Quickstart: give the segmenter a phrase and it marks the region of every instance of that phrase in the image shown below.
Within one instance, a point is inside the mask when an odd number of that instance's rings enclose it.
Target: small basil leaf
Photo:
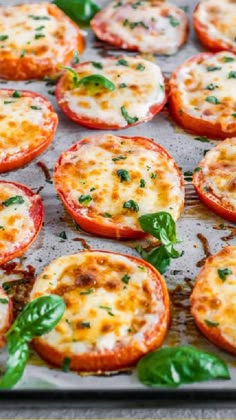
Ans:
[[[170,242],[175,243],[177,242],[176,233],[176,226],[174,221],[170,213],[166,212],[160,212],[158,213],[152,213],[143,215],[138,218],[139,222],[142,229],[143,230],[148,233],[160,240],[164,244],[169,244]]]
[[[21,342],[23,341],[18,341],[17,343],[17,347],[14,352],[10,354],[9,358],[8,358],[6,371],[4,375],[0,380],[0,389],[9,389],[13,387],[21,378],[24,372],[25,367],[29,356],[29,351],[27,343]]]
[[[64,13],[77,23],[89,23],[92,18],[100,9],[100,7],[92,0],[54,0],[53,3],[57,5],[60,9],[64,11]]]
[[[79,80],[77,85],[78,87],[82,85],[84,86],[89,85],[102,86],[108,90],[113,91],[115,90],[115,86],[114,83],[110,81],[110,80],[103,76],[98,74],[94,74],[94,75],[87,76]]]
[[[134,116],[135,117],[131,117],[128,113],[127,109],[123,106],[121,108],[121,113],[123,117],[126,121],[128,124],[132,124],[138,121],[138,117]]]
[[[183,384],[205,381],[218,378],[230,379],[230,376],[227,365],[219,358],[213,354],[203,351],[202,351],[190,346],[179,346],[171,348],[169,347],[158,350],[149,354],[140,360],[137,367],[139,380],[146,385],[154,387],[166,386],[167,387],[177,387]]]
[[[20,337],[26,341],[30,341],[33,337],[42,335],[48,332],[55,327],[63,315],[65,310],[65,305],[64,300],[60,297],[56,295],[50,295],[46,296],[42,296],[34,300],[26,305],[21,313],[13,324],[6,336],[10,338],[15,331],[19,332]]]
[[[161,246],[156,248],[155,248],[148,253],[147,253],[146,257],[142,255],[145,260],[151,264],[162,274],[169,268],[171,260],[171,258],[164,245]]]
[[[61,66],[61,68],[67,71],[73,76],[72,79],[74,86],[77,87],[79,82],[79,76],[77,72],[72,68],[68,66]]]

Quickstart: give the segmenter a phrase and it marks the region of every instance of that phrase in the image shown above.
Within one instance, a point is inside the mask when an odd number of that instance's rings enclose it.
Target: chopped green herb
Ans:
[[[80,204],[83,204],[84,206],[88,206],[88,204],[92,201],[92,197],[89,195],[81,195],[78,200]]]
[[[12,95],[12,97],[16,98],[20,98],[21,96],[20,92],[16,90],[15,90]]]
[[[113,216],[109,213],[105,212],[104,215],[104,217],[109,218],[110,218]]]
[[[218,269],[217,272],[220,278],[223,282],[225,281],[227,276],[231,274],[233,274],[232,270],[228,268],[224,268],[226,269]]]
[[[140,179],[140,186],[139,184],[140,188],[145,188],[146,184],[146,181],[144,179]]]
[[[210,83],[210,84],[206,86],[206,90],[207,89],[211,91],[219,87],[219,86],[212,83]]]
[[[117,169],[117,174],[119,177],[121,182],[126,181],[130,181],[130,176],[128,171],[124,169],[119,169],[118,171]]]
[[[37,31],[39,31],[45,28],[45,27],[46,26],[42,25],[34,29]]]
[[[145,271],[145,267],[143,266],[138,266],[139,269],[143,271]]]
[[[90,190],[90,192],[92,192],[96,190],[96,188],[92,187]]]
[[[33,105],[29,107],[32,109],[35,110],[40,110],[43,108],[36,106]]]
[[[212,66],[208,66],[207,69],[208,73],[209,72],[220,70],[222,69],[222,67]]]
[[[235,119],[236,117],[236,113],[234,113],[230,115],[233,116]]]
[[[55,96],[55,90],[51,89],[49,91],[48,89],[48,94],[54,96]]]
[[[122,105],[121,110],[122,115],[127,122],[128,124],[132,124],[138,121],[138,117],[134,116],[136,117],[133,117],[129,116],[127,111],[125,107],[123,106]]]
[[[119,1],[112,7],[116,8],[122,6],[122,2],[120,1]]]
[[[61,231],[63,232],[59,233],[59,237],[65,240],[67,240],[67,236],[65,231]]]
[[[143,71],[145,70],[145,66],[143,64],[139,63],[136,67],[137,70],[142,72]]]
[[[205,136],[197,136],[199,137],[194,137],[194,141],[195,140],[202,142],[209,142],[209,139]]]
[[[23,204],[24,202],[24,200],[22,196],[16,196],[12,197],[2,202],[2,205],[6,207],[9,207],[10,205],[19,204]]]
[[[88,295],[94,292],[94,288],[89,288],[88,290],[82,291],[81,290],[80,295]]]
[[[203,169],[200,167],[196,167],[194,170],[194,174],[195,172],[199,172]]]
[[[80,60],[79,58],[79,54],[77,50],[75,50],[73,56],[72,64],[74,65],[79,64]]]
[[[112,308],[107,306],[100,305],[99,308],[102,309],[106,310],[110,316],[114,316],[114,314],[112,312]]]
[[[171,26],[176,27],[180,25],[180,22],[175,18],[171,15],[168,16]]]
[[[214,322],[207,319],[204,319],[205,324],[210,327],[215,327],[219,326],[219,323],[218,322]]]
[[[234,58],[233,57],[229,57],[225,56],[224,58],[223,56],[223,62],[228,63],[229,62],[233,62],[234,60]]]
[[[133,9],[137,9],[139,5],[140,6],[144,4],[146,3],[143,1],[139,1],[135,3],[131,6]]]
[[[36,34],[34,38],[36,40],[42,38],[46,37],[45,36],[44,34]]]
[[[221,102],[214,96],[210,96],[206,97],[205,101],[206,101],[213,104],[220,104]]]
[[[4,226],[0,226],[0,230],[5,230]]]
[[[127,274],[125,274],[121,279],[122,282],[126,284],[128,284],[131,277]]]
[[[153,172],[152,174],[151,172],[151,179],[155,179],[157,176],[157,174]]]
[[[27,50],[23,49],[20,55],[20,59],[21,58],[25,57],[26,51]]]
[[[62,368],[63,372],[68,373],[70,370],[71,359],[69,357],[65,357],[62,364]]]
[[[50,17],[46,16],[42,16],[32,15],[28,15],[28,17],[32,18],[34,20],[50,20]]]
[[[4,101],[4,104],[9,104],[14,103],[14,101]]]
[[[125,83],[121,83],[119,86],[119,88],[126,88],[127,86]]]
[[[103,69],[103,64],[99,62],[92,61],[91,63],[95,68],[99,69]]]
[[[120,59],[117,61],[117,65],[120,65],[128,67],[129,65],[128,61],[124,59],[120,58],[122,59]]]
[[[46,82],[46,86],[53,86],[57,84],[58,79],[56,78],[48,77],[44,77],[43,80],[44,81]]]
[[[8,302],[8,299],[4,298],[0,298],[0,304],[8,304],[9,300]]]
[[[115,161],[113,162],[117,161],[124,160],[128,158],[126,157],[121,155],[113,158],[112,157],[112,161]]]
[[[228,79],[235,78],[236,78],[236,71],[230,71],[228,75]]]
[[[126,18],[123,22],[123,26],[129,26],[131,30],[135,29],[138,26],[140,26],[146,29],[149,29],[149,25],[148,27],[143,21],[133,22],[131,22],[127,19]]]
[[[125,202],[124,201],[123,208],[129,209],[135,212],[138,212],[139,211],[139,207],[137,203],[133,200],[129,200]]]
[[[206,186],[202,189],[206,192],[210,191],[209,190],[209,187],[207,186]]]
[[[80,325],[84,328],[89,328],[87,329],[91,328],[90,322],[87,322],[83,321],[83,323],[82,321]]]
[[[4,40],[8,39],[8,35],[0,35],[0,41],[6,41]]]

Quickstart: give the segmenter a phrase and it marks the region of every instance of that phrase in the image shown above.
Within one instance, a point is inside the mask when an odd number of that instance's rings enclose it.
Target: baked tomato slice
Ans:
[[[64,65],[69,64],[78,53],[82,53],[84,48],[84,43],[82,35],[78,26],[63,13],[55,4],[46,3],[24,4],[18,5],[11,7],[0,7],[0,24],[1,28],[0,45],[0,77],[13,80],[23,80],[41,78],[58,73],[58,65]]]
[[[214,53],[202,53],[189,59],[185,63],[178,67],[171,77],[170,82],[170,87],[169,106],[171,114],[178,123],[187,130],[193,133],[217,139],[224,139],[228,137],[232,137],[236,135],[236,109],[235,105],[236,101],[235,81],[236,69],[236,54],[226,52]]]
[[[54,182],[58,193],[68,212],[80,226],[85,230],[99,236],[114,238],[140,238],[146,235],[140,228],[138,217],[144,214],[165,211],[170,212],[175,221],[179,217],[184,205],[184,182],[181,174],[175,162],[163,147],[146,138],[138,137],[115,136],[108,134],[103,134],[85,138],[71,147],[60,156],[55,166],[54,177]]]
[[[151,120],[164,106],[167,100],[167,95],[165,91],[165,79],[159,67],[155,64],[140,57],[121,56],[123,57],[110,57],[97,62],[86,62],[79,64],[74,68],[68,69],[61,78],[56,87],[56,97],[59,105],[64,113],[75,122],[87,127],[101,129],[113,129],[126,128],[132,126]]]
[[[157,0],[145,1],[130,0],[123,2],[117,2],[116,0],[109,3],[108,5],[95,15],[91,22],[91,26],[97,37],[102,40],[123,49],[158,54],[164,54],[166,55],[175,54],[181,46],[186,42],[188,35],[188,21],[187,16],[184,11],[174,5]]]
[[[236,275],[236,246],[229,246],[222,249],[216,254],[208,258],[204,266],[197,277],[190,300],[191,300],[191,311],[197,326],[204,335],[217,346],[236,354],[236,342],[235,319],[236,314],[235,301]]]
[[[208,50],[217,52],[218,51],[227,50],[236,53],[236,40],[235,36],[236,14],[236,2],[229,0],[208,0],[199,2],[195,9],[193,16],[193,26],[200,41]]]
[[[36,280],[31,293],[31,300],[43,295],[56,294],[64,298],[66,306],[65,312],[61,320],[55,328],[47,334],[33,340],[34,348],[44,360],[61,368],[65,359],[70,360],[70,369],[80,371],[94,372],[109,371],[131,367],[145,354],[155,349],[161,345],[167,332],[170,316],[170,306],[168,293],[163,277],[150,264],[142,260],[131,256],[102,251],[86,251],[61,257],[51,262]]]
[[[202,160],[193,176],[193,184],[201,200],[216,213],[225,219],[236,222],[236,138],[231,138],[225,140],[209,151],[206,154]]]
[[[42,96],[36,93],[28,91],[16,91],[8,89],[0,89],[0,113],[1,117],[0,122],[0,172],[4,172],[18,168],[25,165],[40,154],[48,147],[52,140],[58,124],[58,118],[50,102]]]
[[[36,238],[42,226],[44,214],[44,210],[41,198],[30,190],[28,187],[14,182],[2,181],[1,179],[0,184],[0,265],[13,259],[23,254]]]
[[[0,290],[0,348],[4,346],[5,344],[5,334],[10,327],[13,318],[12,303],[11,299],[9,297],[1,287]]]

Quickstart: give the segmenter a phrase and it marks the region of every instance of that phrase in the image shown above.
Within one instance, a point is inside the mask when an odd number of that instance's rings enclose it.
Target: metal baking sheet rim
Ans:
[[[1,404],[13,400],[17,402],[51,401],[58,398],[62,401],[72,401],[82,405],[88,403],[105,404],[114,403],[120,406],[128,406],[135,402],[135,406],[172,404],[175,406],[181,402],[181,406],[196,401],[220,403],[225,401],[229,402],[235,400],[236,382],[236,367],[235,358],[229,354],[221,351],[207,341],[197,330],[190,315],[188,297],[190,293],[189,283],[183,281],[185,277],[193,281],[198,271],[196,263],[204,257],[202,247],[196,235],[199,231],[209,239],[211,252],[214,253],[227,244],[236,244],[235,239],[223,242],[221,236],[231,230],[212,229],[225,221],[208,210],[200,203],[191,184],[189,182],[186,186],[186,201],[184,214],[177,224],[179,237],[183,240],[181,247],[186,251],[183,257],[173,262],[171,268],[165,277],[170,291],[173,315],[172,325],[165,343],[170,344],[189,343],[217,354],[229,363],[232,379],[228,381],[213,381],[185,386],[178,390],[168,389],[148,389],[138,383],[135,373],[104,377],[95,376],[81,377],[74,373],[66,373],[40,365],[29,364],[23,379],[15,389],[10,391],[1,391],[0,396]],[[36,164],[40,161],[46,164],[52,173],[53,166],[59,154],[81,138],[97,132],[79,126],[69,120],[60,112],[54,97],[50,95],[44,82],[37,82],[27,85],[23,82],[9,82],[1,87],[32,90],[44,95],[51,101],[59,116],[60,124],[53,142],[48,150],[24,168],[1,175],[2,179],[20,182],[29,186],[35,191],[42,185],[41,195],[44,200],[46,215],[44,227],[36,242],[26,254],[27,258],[24,262],[24,266],[31,264],[37,267],[37,274],[53,259],[65,254],[75,253],[83,248],[73,240],[78,234],[70,217],[66,214],[60,201],[56,197],[53,186],[45,182],[44,174]],[[184,171],[191,171],[197,166],[205,150],[213,146],[217,142],[203,143],[199,142],[179,128],[171,121],[166,110],[147,123],[123,130],[113,131],[114,134],[132,136],[137,134],[152,138],[166,148]],[[173,57],[156,57],[155,59],[167,76],[182,62],[202,50],[191,29],[188,43]],[[87,48],[82,58],[83,62],[90,59],[98,60],[102,57],[124,53],[103,44],[96,40],[89,30],[85,30]],[[79,237],[85,239],[92,248],[112,250],[137,256],[130,242],[120,242],[96,238],[85,233],[79,232]],[[196,0],[189,6],[185,0],[176,0],[172,2],[179,6],[188,6],[190,17],[197,2]],[[69,240],[60,242],[59,232],[65,231]],[[182,302],[181,310],[174,306],[174,298]],[[0,355],[0,363],[5,361],[7,354],[3,351]],[[19,0],[9,0],[8,5],[19,4]],[[101,6],[107,4],[107,0],[97,1]],[[0,6],[5,4],[0,1]],[[2,279],[0,274],[0,284]]]

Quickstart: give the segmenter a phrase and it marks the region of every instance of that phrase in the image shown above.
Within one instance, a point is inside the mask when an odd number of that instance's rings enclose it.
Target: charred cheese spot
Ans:
[[[203,120],[214,123],[219,123],[223,131],[227,133],[235,132],[236,128],[236,121],[233,114],[236,110],[235,78],[229,77],[230,72],[236,72],[236,58],[235,54],[227,52],[220,52],[209,57],[200,59],[198,61],[190,60],[183,64],[177,73],[177,89],[180,96],[181,104],[181,109],[196,118],[200,118]],[[206,100],[210,96],[217,100],[210,101]],[[226,56],[232,60],[223,60]]]
[[[173,159],[158,151],[152,143],[143,139],[143,144],[131,138],[125,138],[109,135],[91,136],[89,141],[78,143],[73,149],[63,153],[60,159],[60,165],[56,167],[54,177],[56,189],[67,197],[68,202],[76,209],[80,208],[79,199],[81,195],[91,195],[92,199],[87,207],[83,207],[83,212],[89,216],[94,217],[107,225],[114,222],[120,225],[140,229],[138,219],[139,215],[161,211],[170,212],[175,220],[179,217],[183,206],[184,196],[181,179]],[[121,182],[116,170],[122,169],[128,171],[130,178],[130,182]],[[123,204],[131,199],[139,205],[139,212],[123,208]],[[140,188],[140,179],[144,180],[145,188]],[[111,218],[103,217],[106,213],[111,214]],[[157,177],[151,177],[151,173],[156,173]],[[93,167],[88,163],[92,160],[94,162]],[[95,191],[90,192],[91,187],[95,187]],[[83,184],[79,180],[83,178]]]
[[[188,23],[185,13],[174,5],[157,0],[145,1],[138,4],[137,0],[128,0],[118,7],[116,7],[117,1],[112,2],[99,13],[95,17],[92,21],[91,25],[97,36],[101,39],[106,40],[112,44],[121,44],[121,48],[132,49],[148,53],[168,54],[172,54],[176,53],[179,47],[185,42]]]
[[[150,269],[142,270],[137,267],[137,262],[125,256],[97,251],[92,252],[83,252],[73,255],[62,257],[52,262],[36,280],[31,295],[31,299],[45,294],[56,293],[63,290],[63,294],[66,304],[66,310],[64,316],[55,329],[40,339],[60,351],[67,351],[78,354],[91,351],[101,351],[112,350],[118,346],[125,346],[131,343],[142,347],[145,334],[157,325],[162,318],[165,308],[163,302],[163,294],[158,289],[158,285]],[[88,273],[95,273],[92,280],[96,279],[96,285],[91,295],[80,295],[82,285],[78,284],[75,267],[81,272],[80,276],[88,277]],[[129,283],[125,289],[122,280],[124,273],[129,273],[130,277]],[[142,291],[145,283],[146,292]],[[103,264],[97,263],[102,259]],[[134,334],[129,334],[131,329]]]
[[[22,204],[13,204],[6,207],[1,205],[0,210],[0,256],[6,253],[11,254],[18,248],[28,242],[35,235],[35,229],[34,222],[31,216],[30,212],[32,205],[32,198],[27,196],[22,190],[10,183],[2,183],[0,185],[0,203],[4,202],[12,197],[18,196],[22,196],[24,201]]]
[[[236,53],[236,30],[235,32],[236,24],[236,5],[235,1],[227,0],[209,0],[200,2],[193,16],[198,20],[198,22],[206,28],[207,32],[207,36],[211,39],[216,40],[223,43],[225,47],[230,49]]]
[[[18,98],[13,98],[11,92],[1,89],[0,94],[0,162],[9,162],[15,159],[17,155],[24,155],[33,150],[38,148],[47,140],[49,132],[54,130],[55,122],[55,114],[51,108],[51,104],[37,95],[34,96],[23,94]]]
[[[202,169],[199,177],[201,190],[208,186],[216,197],[220,198],[223,205],[227,206],[234,211],[236,211],[236,138],[232,138],[225,140],[209,151],[206,154],[200,165]]]
[[[235,325],[236,307],[235,303],[236,289],[236,246],[230,246],[223,249],[212,257],[208,258],[204,267],[197,277],[191,297],[191,311],[199,327],[207,336],[211,340],[221,347],[229,349],[229,344],[236,352],[236,334]],[[218,338],[217,341],[211,327],[204,331],[204,320],[208,320],[213,323],[217,323],[217,334]],[[228,274],[224,280],[219,276],[219,270],[224,270],[227,268],[231,274]]]
[[[133,57],[126,57],[128,66],[117,66],[118,59],[110,58],[102,60],[102,69],[94,68],[91,62],[81,64],[76,67],[76,71],[80,79],[84,77],[85,70],[87,75],[98,74],[104,76],[116,85],[115,90],[111,91],[103,88],[99,94],[95,94],[82,86],[77,88],[71,84],[71,74],[67,72],[60,83],[62,83],[62,96],[59,101],[59,105],[66,103],[70,110],[77,115],[95,120],[103,121],[112,125],[118,125],[123,128],[128,124],[121,112],[121,107],[125,107],[129,115],[134,116],[141,120],[149,117],[150,107],[160,104],[164,101],[165,95],[165,91],[159,87],[165,84],[163,76],[158,66],[141,58]],[[145,68],[140,77],[140,72],[135,69],[136,64],[142,64]],[[119,90],[120,82],[126,83],[127,87]],[[120,76],[117,82],[117,71],[118,67]]]

